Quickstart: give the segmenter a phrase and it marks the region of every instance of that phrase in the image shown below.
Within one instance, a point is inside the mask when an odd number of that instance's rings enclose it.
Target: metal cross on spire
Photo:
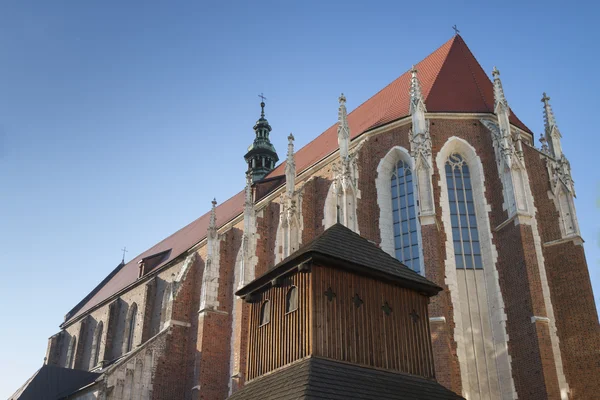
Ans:
[[[124,252],[123,253],[122,263],[124,263],[124,261],[125,253],[129,251],[125,248],[127,247],[125,247],[122,249],[120,250]]]
[[[454,24],[452,28],[455,32],[455,35],[457,35],[461,32],[458,29],[456,23],[455,26]]]
[[[264,96],[262,92],[261,93],[258,97],[261,98],[261,118],[264,118],[265,116],[264,110],[266,97]]]

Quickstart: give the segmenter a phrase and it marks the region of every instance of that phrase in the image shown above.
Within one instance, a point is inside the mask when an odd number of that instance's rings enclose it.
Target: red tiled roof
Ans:
[[[456,35],[419,63],[415,65],[421,85],[426,107],[428,112],[437,112],[460,113],[470,112],[493,113],[494,101],[493,84],[475,58],[461,37]],[[410,96],[409,92],[411,75],[409,70],[347,115],[352,139],[369,130],[381,126],[409,115]],[[296,167],[299,172],[330,154],[338,148],[336,123],[295,154]],[[511,112],[510,122],[528,132],[532,132]],[[285,161],[271,172],[267,177],[285,174]]]
[[[492,83],[461,37],[456,35],[416,65],[423,95],[428,112],[464,113],[468,112],[493,113],[494,100]],[[104,285],[97,288],[83,301],[71,311],[68,320],[75,318],[136,281],[138,277],[138,261],[145,257],[171,249],[170,256],[159,267],[171,261],[186,251],[205,237],[208,228],[209,214],[207,213],[130,261],[118,271]],[[347,115],[352,139],[367,131],[407,116],[409,112],[409,97],[410,73],[409,70]],[[295,154],[297,171],[301,172],[338,149],[336,123]],[[242,191],[216,208],[217,220],[221,226],[243,212],[244,193]],[[511,112],[511,123],[531,134],[531,131]],[[284,174],[285,162],[274,169],[266,178]]]

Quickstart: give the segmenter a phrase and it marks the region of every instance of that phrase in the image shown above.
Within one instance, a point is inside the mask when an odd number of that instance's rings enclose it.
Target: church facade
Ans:
[[[541,100],[545,127],[538,147],[533,134],[516,116],[503,92],[500,73],[494,68],[491,81],[458,34],[349,114],[342,94],[339,99],[338,122],[297,152],[290,134],[286,160],[277,166],[278,157],[269,139],[271,128],[265,116],[265,103],[255,129],[255,140],[245,157],[248,167],[245,190],[218,205],[214,200],[211,211],[127,263],[120,263],[98,286],[66,315],[58,333],[49,339],[45,364],[100,373],[95,381],[70,395],[73,399],[226,399],[244,387],[257,367],[248,362],[248,330],[257,323],[251,305],[234,294],[338,222],[376,245],[444,290],[430,299],[428,309],[433,365],[432,375],[441,385],[468,399],[593,399],[600,391],[600,328],[574,205],[575,190],[568,161],[561,147],[562,137],[546,93]]]

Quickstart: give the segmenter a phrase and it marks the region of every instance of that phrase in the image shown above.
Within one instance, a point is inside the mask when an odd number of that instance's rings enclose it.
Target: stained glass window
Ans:
[[[456,268],[469,269],[481,269],[483,268],[478,230],[474,204],[470,174],[468,166],[461,155],[455,153],[449,157],[445,167],[446,176],[451,219],[452,234],[456,263]]]
[[[393,225],[395,249],[395,255],[397,259],[415,271],[420,273],[420,252],[418,244],[417,221],[414,192],[413,189],[413,174],[408,164],[401,160],[397,162],[391,178]]]

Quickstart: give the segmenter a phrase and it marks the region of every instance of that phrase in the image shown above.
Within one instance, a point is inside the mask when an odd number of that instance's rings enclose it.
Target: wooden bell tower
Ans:
[[[325,370],[347,375],[356,372],[359,381],[365,378],[370,382],[390,380],[384,385],[386,389],[373,387],[373,398],[379,398],[376,390],[387,390],[396,385],[401,392],[407,380],[421,379],[421,385],[431,385],[433,392],[439,391],[443,398],[461,398],[435,382],[433,359],[427,307],[430,297],[436,295],[442,289],[407,267],[362,237],[340,224],[336,224],[314,240],[235,293],[251,304],[248,339],[246,386],[230,398],[235,399],[261,398],[269,390],[278,385],[290,386],[278,380],[288,375],[292,369],[305,368],[309,370],[303,387],[310,387],[310,370],[327,364]],[[369,374],[385,375],[374,380],[369,378]],[[427,399],[438,399],[429,392]],[[344,398],[352,398],[352,393],[347,393]],[[337,392],[347,390],[339,386]]]

